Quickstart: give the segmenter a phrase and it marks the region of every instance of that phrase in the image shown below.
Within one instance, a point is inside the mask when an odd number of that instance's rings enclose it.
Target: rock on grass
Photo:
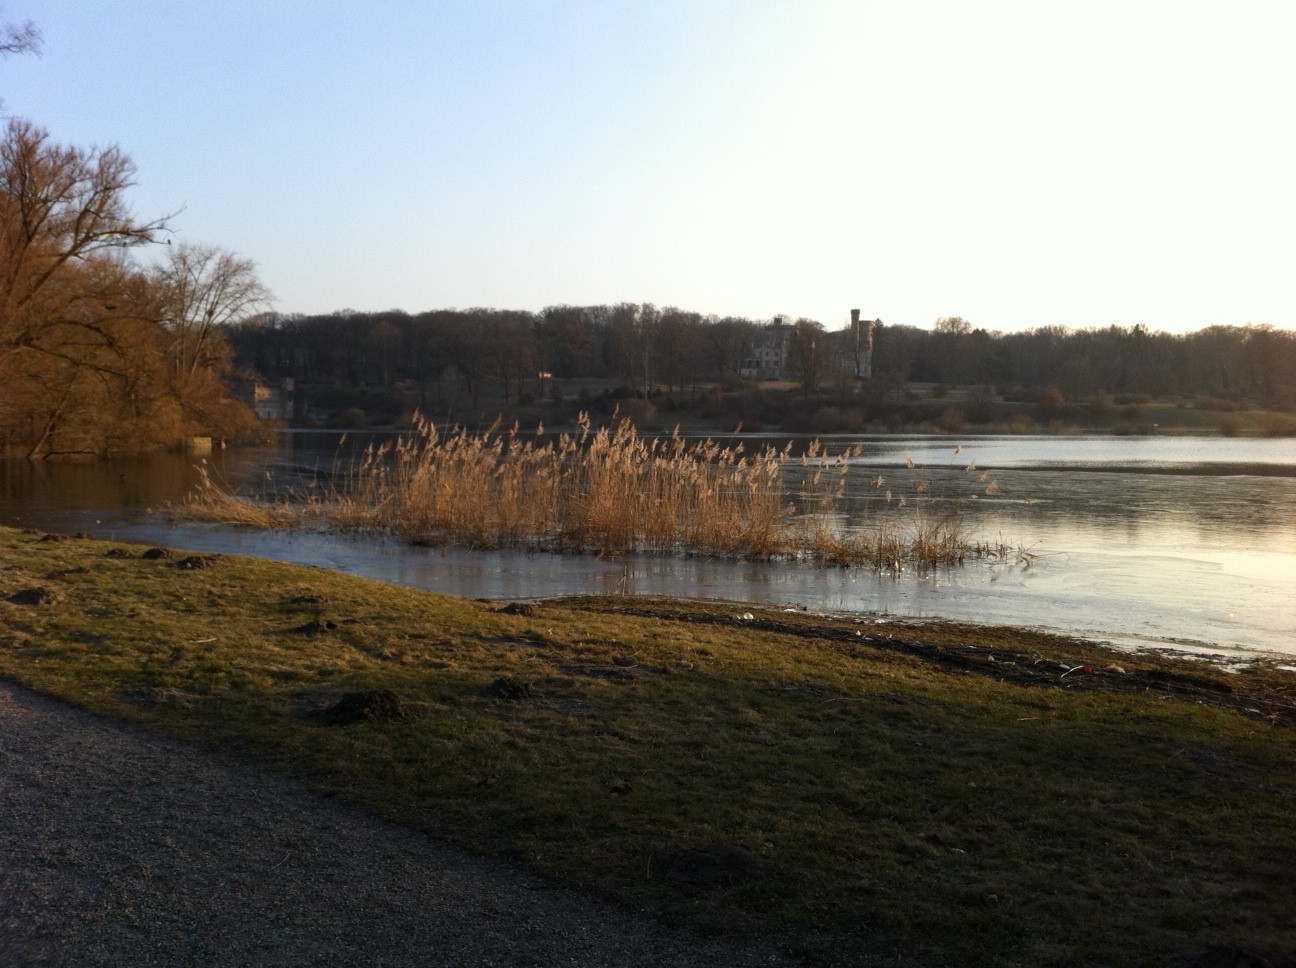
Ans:
[[[7,596],[6,601],[20,605],[37,606],[54,605],[62,601],[64,596],[58,590],[45,586],[38,586],[24,589]]]

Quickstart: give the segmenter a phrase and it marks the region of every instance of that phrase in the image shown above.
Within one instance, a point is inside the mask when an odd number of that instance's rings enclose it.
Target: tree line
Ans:
[[[322,315],[264,314],[232,328],[229,335],[239,364],[272,379],[290,377],[313,384],[380,387],[404,382],[417,390],[425,407],[447,376],[460,383],[476,408],[487,398],[515,402],[553,382],[593,378],[619,380],[636,396],[655,389],[674,393],[704,384],[736,382],[745,357],[767,320],[712,316],[671,307],[624,303],[616,305],[552,306],[539,312],[488,309],[364,312],[346,310]],[[1290,408],[1296,384],[1296,333],[1267,325],[1213,326],[1188,334],[1159,333],[1142,326],[1072,330],[1053,325],[1014,333],[990,332],[957,317],[945,317],[931,329],[875,323],[872,361],[874,380],[991,387],[1006,393],[1057,388],[1070,400],[1100,393],[1201,396]],[[807,390],[842,390],[856,382],[840,353],[836,361],[809,348],[831,342],[820,324],[802,318],[789,326],[789,375]]]
[[[515,402],[548,382],[590,377],[620,378],[633,392],[643,394],[650,386],[680,389],[711,379],[714,375],[736,373],[759,325],[740,317],[704,317],[700,313],[624,302],[616,305],[550,307],[541,312],[488,309],[445,309],[413,314],[397,310],[369,313],[346,310],[324,315],[266,314],[232,328],[229,334],[239,364],[271,379],[291,377],[308,382],[384,387],[400,380],[427,389],[451,375],[475,404],[498,397]]]
[[[1296,332],[1267,325],[1214,325],[1184,335],[1151,330],[1145,326],[1072,329],[1060,326],[1044,326],[1017,333],[999,333],[975,328],[959,317],[945,317],[930,331],[907,326],[887,327],[875,343],[874,370],[908,379],[952,385],[985,385],[1029,390],[1057,387],[1069,399],[1079,399],[1100,393],[1219,398],[1290,409],[1296,389]]]

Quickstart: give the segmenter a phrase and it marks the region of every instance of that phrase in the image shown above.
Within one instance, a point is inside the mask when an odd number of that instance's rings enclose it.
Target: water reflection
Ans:
[[[469,597],[516,598],[595,593],[690,595],[811,607],[1047,626],[1123,640],[1296,652],[1296,442],[1178,438],[967,438],[956,455],[950,437],[832,438],[829,447],[864,446],[847,479],[847,500],[838,520],[856,527],[886,511],[885,490],[907,501],[900,517],[959,511],[968,534],[1021,546],[1035,555],[1029,564],[979,564],[924,574],[879,575],[869,570],[634,556],[619,560],[410,548],[398,542],[170,526],[155,512],[181,500],[200,478],[195,458],[165,454],[128,462],[65,464],[0,461],[0,519],[6,523],[304,562]],[[290,433],[270,447],[220,452],[208,456],[207,469],[239,489],[300,488],[314,478],[326,478],[374,439],[370,436]],[[986,467],[999,490],[993,495],[975,477]],[[748,440],[748,451],[774,438]],[[886,479],[881,489],[869,484],[878,475]]]
[[[6,523],[25,523],[38,521],[48,514],[64,511],[94,511],[113,516],[138,517],[166,504],[177,502],[199,482],[200,472],[193,458],[170,454],[156,454],[130,461],[109,461],[54,463],[19,460],[0,460],[0,506]]]

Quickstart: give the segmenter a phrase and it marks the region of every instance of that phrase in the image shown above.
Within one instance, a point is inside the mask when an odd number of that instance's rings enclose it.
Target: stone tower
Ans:
[[[853,362],[856,379],[863,379],[871,377],[872,363],[873,339],[875,320],[860,320],[860,309],[851,309],[851,342],[853,349]]]

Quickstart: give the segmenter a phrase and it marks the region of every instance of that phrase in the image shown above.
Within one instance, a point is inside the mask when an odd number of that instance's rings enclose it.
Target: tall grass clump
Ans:
[[[899,567],[900,563],[952,564],[972,555],[974,546],[963,539],[955,516],[914,516],[912,527],[902,528],[892,513],[853,523],[846,521],[840,507],[855,448],[829,457],[815,441],[799,459],[800,486],[789,494],[790,445],[746,454],[741,444],[724,446],[712,440],[686,441],[677,430],[665,437],[643,437],[627,418],[597,428],[581,413],[576,432],[546,439],[541,428],[530,439],[497,424],[480,433],[457,427],[445,431],[419,417],[409,435],[372,449],[335,477],[336,484],[297,502],[239,500],[207,476],[183,510],[190,515],[256,526],[278,527],[319,522],[342,529],[376,529],[398,534],[413,543],[609,554],[632,552],[690,553],[745,558],[801,557],[829,563],[870,563],[878,567]],[[893,513],[904,507],[903,499],[890,508]]]
[[[250,500],[236,496],[224,482],[215,477],[205,460],[198,467],[199,483],[185,501],[178,512],[189,519],[264,529],[270,529],[301,526],[310,514],[310,503],[306,501],[264,500]]]
[[[594,430],[587,415],[580,415],[577,434],[563,434],[553,441],[518,438],[515,426],[500,434],[498,426],[476,434],[460,427],[443,437],[433,424],[421,420],[412,436],[367,457],[364,489],[368,502],[388,508],[387,524],[411,540],[426,543],[452,541],[482,547],[528,547],[577,552],[615,553],[632,550],[687,551],[745,556],[777,555],[786,514],[779,482],[783,456],[768,450],[754,458],[743,457],[741,446],[723,448],[709,440],[690,444],[675,432],[667,438],[642,438],[628,419]]]
[[[868,564],[880,570],[900,571],[907,563],[921,567],[957,565],[974,558],[1006,558],[1011,549],[1007,544],[976,541],[966,535],[963,512],[966,503],[997,494],[999,487],[988,471],[971,464],[943,475],[945,479],[935,482],[909,458],[905,464],[909,477],[892,481],[880,474],[869,476],[863,495],[848,489],[847,482],[861,448],[851,447],[834,457],[824,453],[817,441],[810,444],[800,461],[800,485],[797,491],[797,513],[792,520],[794,553],[827,564]]]

